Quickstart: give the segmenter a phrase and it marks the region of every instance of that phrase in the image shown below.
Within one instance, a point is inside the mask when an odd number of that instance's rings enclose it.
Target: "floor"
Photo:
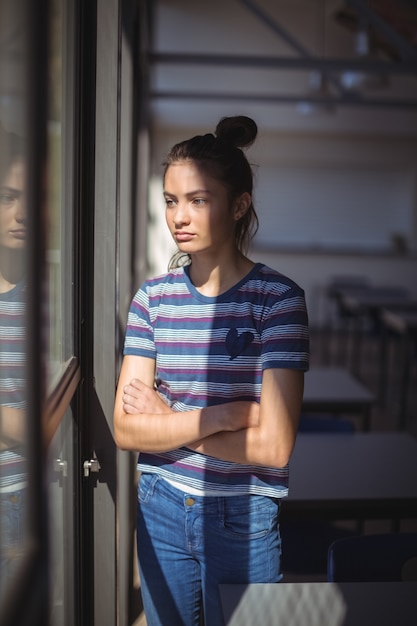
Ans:
[[[398,339],[391,337],[388,342],[386,376],[385,382],[381,388],[381,367],[380,336],[369,327],[361,333],[359,344],[349,332],[324,329],[311,331],[311,365],[334,365],[348,367],[378,398],[371,415],[371,429],[378,431],[396,431],[401,425],[401,408],[404,395],[402,390],[404,353],[404,347]],[[417,438],[417,347],[415,347],[410,374],[410,381],[407,387],[407,400],[404,422],[404,429]],[[140,610],[140,593],[138,576],[135,571],[135,588],[133,594],[137,600],[133,609],[132,626],[146,626],[146,618]],[[325,574],[293,573],[285,572],[286,582],[299,581],[315,581],[326,580]],[[369,533],[390,532],[389,522],[376,520],[364,522],[363,532]],[[417,532],[417,520],[402,521],[400,530]],[[351,523],[339,523],[339,527],[353,528]],[[360,423],[354,425],[360,429]],[[346,416],[354,421],[354,417]]]

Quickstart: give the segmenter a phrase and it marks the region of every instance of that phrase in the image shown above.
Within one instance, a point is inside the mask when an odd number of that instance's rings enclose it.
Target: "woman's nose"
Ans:
[[[26,199],[24,195],[22,194],[16,201],[15,213],[16,221],[21,222],[25,222],[27,217],[26,203]]]
[[[189,213],[185,205],[180,203],[176,206],[176,211],[174,212],[173,221],[174,225],[177,227],[181,226],[185,224],[188,224],[190,220]]]

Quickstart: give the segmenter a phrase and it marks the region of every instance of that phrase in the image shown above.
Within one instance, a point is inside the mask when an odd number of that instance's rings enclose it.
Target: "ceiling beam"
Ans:
[[[311,53],[294,37],[285,29],[268,15],[257,3],[252,0],[241,0],[239,1],[271,30],[302,56],[311,57]]]
[[[379,15],[363,0],[345,0],[348,5],[358,14],[360,18],[377,31],[395,48],[400,57],[404,61],[417,61],[417,48],[403,37],[387,22]]]
[[[308,49],[304,46],[279,23],[271,17],[253,0],[240,0],[241,4],[254,14],[259,19],[270,29],[290,46],[303,57],[308,58],[312,58],[313,56]],[[333,76],[327,76],[327,81],[331,83],[339,92],[344,92],[344,88],[341,83],[338,76],[331,75]],[[323,72],[322,68],[319,72]]]
[[[194,53],[169,53],[151,52],[148,57],[151,64],[218,66],[264,68],[283,70],[287,69],[304,71],[317,70],[325,72],[360,71],[373,74],[417,75],[417,61],[404,61],[400,63],[378,60],[355,58],[292,57],[279,57],[255,55],[238,55]]]

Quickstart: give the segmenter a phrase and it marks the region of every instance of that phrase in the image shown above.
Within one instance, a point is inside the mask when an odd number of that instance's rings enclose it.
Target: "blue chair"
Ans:
[[[389,534],[367,535],[339,539],[333,542],[328,551],[328,568],[327,577],[329,582],[383,582],[417,581],[417,533],[387,533]]]
[[[311,414],[303,414],[300,418],[298,432],[308,432],[312,433],[316,432],[341,433],[351,433],[355,431],[355,426],[353,422],[347,419],[335,417],[331,417]]]

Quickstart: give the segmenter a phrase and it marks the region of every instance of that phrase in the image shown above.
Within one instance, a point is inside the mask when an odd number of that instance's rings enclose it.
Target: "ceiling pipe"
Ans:
[[[320,97],[309,95],[260,94],[246,93],[232,93],[208,92],[172,91],[152,90],[149,94],[150,99],[197,100],[255,102],[271,104],[296,104],[301,101],[319,105],[331,104],[358,107],[397,108],[411,109],[417,112],[417,100],[407,99],[397,99],[359,98],[354,94],[346,94],[342,96]]]

